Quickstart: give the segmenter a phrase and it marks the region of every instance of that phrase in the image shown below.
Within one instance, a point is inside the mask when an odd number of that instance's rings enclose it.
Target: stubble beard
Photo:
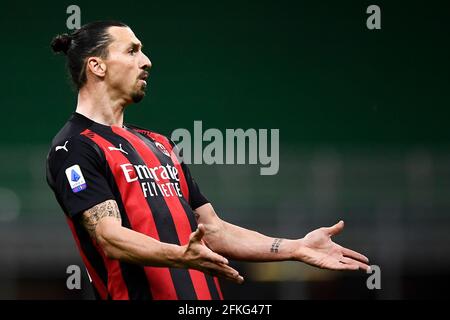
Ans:
[[[146,85],[142,85],[140,88],[132,93],[131,97],[134,103],[138,103],[139,102],[144,98],[146,93],[145,91],[147,86]]]

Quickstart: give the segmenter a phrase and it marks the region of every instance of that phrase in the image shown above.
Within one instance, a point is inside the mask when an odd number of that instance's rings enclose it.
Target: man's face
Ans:
[[[112,96],[118,98],[124,98],[130,102],[139,102],[145,96],[145,92],[147,85],[148,72],[144,70],[151,68],[151,62],[147,56],[142,52],[142,44],[136,37],[130,28],[122,27],[110,27],[109,32],[113,40],[108,47],[108,56],[104,61],[107,67],[105,78]]]

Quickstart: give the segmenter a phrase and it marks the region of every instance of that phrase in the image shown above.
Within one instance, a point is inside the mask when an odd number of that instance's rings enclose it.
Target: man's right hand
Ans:
[[[222,277],[226,279],[240,284],[244,281],[243,277],[239,275],[238,271],[237,271],[228,265],[228,260],[224,257],[212,251],[203,243],[202,239],[205,234],[205,226],[199,223],[197,230],[190,235],[189,243],[184,246],[185,252],[184,250],[183,259],[184,265],[188,268],[196,269],[211,275]]]
[[[212,251],[204,244],[202,239],[205,233],[205,225],[199,224],[198,229],[190,235],[189,242],[186,246],[182,246],[161,242],[143,234],[122,226],[120,213],[116,201],[112,200],[108,200],[99,204],[84,212],[82,221],[83,225],[92,237],[100,246],[103,250],[106,257],[122,261],[146,266],[163,267],[189,268],[194,269],[216,276],[222,277],[238,283],[242,283],[243,279],[236,270],[230,267],[227,259]]]

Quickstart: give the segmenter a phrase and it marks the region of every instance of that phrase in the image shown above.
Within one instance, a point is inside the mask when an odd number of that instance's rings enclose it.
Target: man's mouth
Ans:
[[[143,81],[145,84],[146,85],[147,85],[147,81],[149,74],[148,72],[144,71],[139,77],[138,79]]]

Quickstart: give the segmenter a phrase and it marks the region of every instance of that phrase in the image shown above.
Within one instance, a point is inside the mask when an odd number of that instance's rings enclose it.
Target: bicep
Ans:
[[[205,204],[199,207],[194,210],[194,213],[197,219],[198,224],[212,225],[220,223],[220,219],[214,209],[210,202]]]
[[[119,209],[115,200],[107,200],[94,206],[84,212],[81,219],[81,223],[88,232],[93,239],[98,239],[98,233],[102,231],[106,225],[111,226],[121,226],[121,218]]]

